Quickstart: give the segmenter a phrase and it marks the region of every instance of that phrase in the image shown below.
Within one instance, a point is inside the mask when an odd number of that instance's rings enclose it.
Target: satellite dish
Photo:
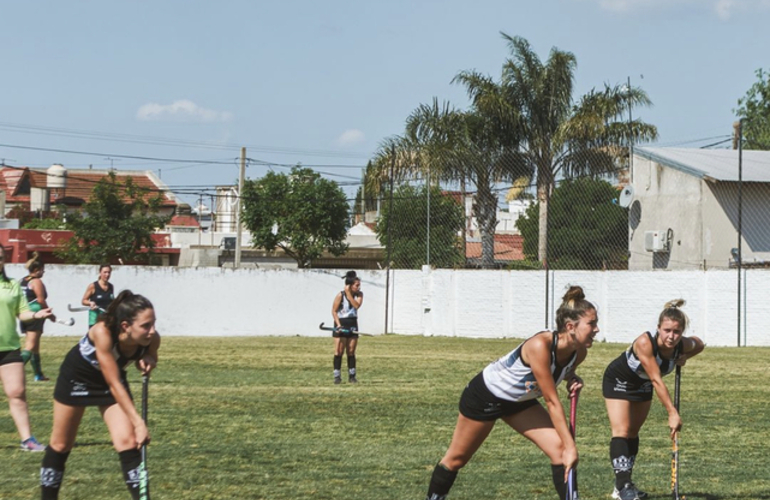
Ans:
[[[623,187],[623,188],[619,196],[618,203],[621,207],[626,208],[630,206],[633,200],[634,191],[632,185],[627,185]]]

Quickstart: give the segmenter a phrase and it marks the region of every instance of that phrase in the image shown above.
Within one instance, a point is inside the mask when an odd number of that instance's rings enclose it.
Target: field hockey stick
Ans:
[[[71,312],[82,312],[90,310],[90,306],[72,306],[72,304],[68,304],[68,311]]]
[[[566,500],[579,500],[577,480],[577,473],[576,466],[573,466],[570,470],[568,477],[567,485]],[[574,396],[570,400],[570,432],[574,440],[576,436],[576,414],[578,399],[580,391],[575,391]]]
[[[70,318],[68,319],[58,319],[57,318],[56,323],[61,324],[67,326],[73,326],[75,322],[74,318]]]
[[[346,335],[357,334],[363,336],[369,336],[373,338],[374,334],[364,333],[357,331],[351,331],[350,329],[346,329],[338,327],[328,327],[324,326],[324,321],[319,326],[320,330],[336,332],[340,332],[341,334]]]
[[[147,468],[147,459],[146,442],[142,444],[141,451],[141,460],[139,482],[139,496],[140,500],[150,500],[149,485],[149,478]],[[147,426],[148,402],[148,397],[149,375],[143,375],[142,380],[142,418]]]
[[[679,431],[675,431],[672,447],[671,474],[671,480],[672,498],[675,500],[683,500],[684,496],[680,497],[679,490]],[[680,402],[681,365],[676,365],[675,379],[674,406],[679,414]]]

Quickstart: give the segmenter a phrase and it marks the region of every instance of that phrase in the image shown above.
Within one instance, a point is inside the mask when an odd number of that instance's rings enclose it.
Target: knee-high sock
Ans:
[[[341,374],[342,359],[342,355],[335,355],[333,360],[334,374],[335,377],[339,377]]]
[[[24,364],[26,364],[31,359],[32,353],[31,351],[27,350],[22,350],[21,352],[21,356]]]
[[[66,462],[70,452],[61,453],[54,451],[49,445],[46,449],[42,462],[40,474],[41,494],[42,500],[57,500],[63,477]]]
[[[615,476],[615,485],[618,490],[622,489],[625,484],[631,482],[631,477],[633,466],[633,458],[630,451],[629,440],[625,438],[613,437],[610,444],[610,456]]]
[[[353,355],[351,356],[347,356],[348,371],[350,376],[355,376],[356,374],[356,357],[357,356]]]
[[[139,450],[135,449],[119,452],[120,460],[125,482],[131,495],[133,500],[139,500],[139,496],[140,478],[142,466],[141,459],[141,454]]]
[[[435,467],[431,478],[426,500],[446,500],[449,492],[457,476],[458,472],[449,470],[440,463]]]
[[[35,375],[37,376],[41,376],[43,375],[41,365],[41,359],[40,354],[36,353],[32,353],[31,360],[31,364]]]
[[[552,480],[555,488],[560,499],[564,499],[566,496],[566,484],[564,480],[565,468],[563,464],[555,465],[551,464],[552,472]]]

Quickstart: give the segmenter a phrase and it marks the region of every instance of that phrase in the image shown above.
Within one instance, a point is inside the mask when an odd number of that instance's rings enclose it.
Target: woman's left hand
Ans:
[[[583,380],[579,376],[575,375],[571,377],[567,385],[567,388],[569,393],[569,397],[572,398],[583,388],[584,384]]]
[[[148,375],[156,366],[157,362],[154,357],[149,355],[145,355],[145,356],[137,361],[137,367],[143,375]]]

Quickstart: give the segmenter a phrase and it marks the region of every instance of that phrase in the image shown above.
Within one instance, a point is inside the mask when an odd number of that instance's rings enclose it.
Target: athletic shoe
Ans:
[[[645,492],[640,490],[632,483],[627,483],[626,486],[627,488],[630,484],[631,489],[635,492],[637,498],[640,500],[647,498],[648,494]],[[620,491],[615,487],[611,497],[616,500],[623,500],[620,495]]]
[[[35,375],[34,380],[34,381],[38,382],[45,381],[49,381],[50,379],[44,375],[42,374],[38,375]]]
[[[349,378],[349,383],[353,384],[357,384],[358,382],[358,381],[355,375],[351,375]]]
[[[340,376],[336,376],[335,378],[334,376],[334,384],[337,385],[341,384],[342,380]]]
[[[46,447],[37,441],[33,435],[26,440],[22,441],[20,446],[23,451],[36,452],[43,452]]]

